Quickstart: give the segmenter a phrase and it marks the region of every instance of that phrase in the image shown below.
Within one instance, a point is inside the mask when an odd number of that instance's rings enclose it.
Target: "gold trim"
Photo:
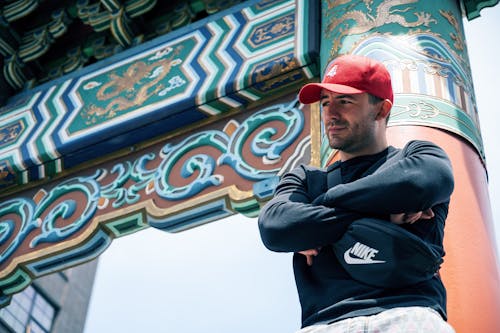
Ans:
[[[321,119],[320,114],[319,101],[310,105],[311,131],[311,165],[315,166],[320,167],[321,161],[320,153],[321,145]]]
[[[36,278],[30,270],[26,266],[31,263],[77,248],[82,245],[96,233],[101,228],[110,237],[112,241],[116,238],[113,232],[105,225],[132,214],[143,213],[147,224],[147,217],[148,215],[154,218],[163,218],[172,215],[172,216],[192,209],[198,205],[221,199],[225,199],[228,205],[228,209],[237,214],[232,208],[231,202],[239,202],[254,198],[253,191],[241,191],[234,184],[226,187],[191,200],[186,201],[169,208],[160,208],[155,205],[153,199],[149,199],[127,207],[93,218],[87,226],[82,234],[75,238],[55,244],[43,249],[15,257],[0,273],[0,280],[7,278],[18,268],[24,270],[31,278]]]
[[[207,118],[168,133],[160,135],[154,138],[138,143],[132,145],[113,152],[105,156],[99,157],[82,163],[72,168],[64,169],[60,172],[49,177],[31,181],[27,183],[10,186],[2,190],[0,194],[0,198],[10,197],[16,194],[43,186],[62,179],[68,177],[73,176],[79,173],[88,171],[93,172],[92,168],[97,168],[103,164],[108,163],[114,160],[119,160],[125,158],[132,153],[139,151],[146,151],[156,145],[168,142],[168,140],[174,139],[211,125],[215,123],[242,113],[240,109]]]
[[[155,137],[139,143],[134,144],[116,151],[104,156],[95,158],[68,169],[64,169],[56,174],[49,177],[36,180],[32,180],[27,183],[8,186],[0,190],[0,199],[17,195],[30,190],[34,190],[38,187],[46,186],[50,187],[51,183],[80,173],[90,171],[92,173],[94,168],[99,168],[102,164],[109,163],[115,160],[120,160],[135,152],[146,152],[157,144],[164,144],[169,141],[208,127],[220,121],[228,120],[224,126],[235,118],[246,113],[250,114],[260,108],[269,106],[271,101],[268,99],[261,99],[251,103],[250,107],[246,108],[234,108],[230,111],[224,112],[185,126],[167,133],[161,134]],[[284,99],[291,96],[289,92],[278,92],[273,95],[273,100]]]

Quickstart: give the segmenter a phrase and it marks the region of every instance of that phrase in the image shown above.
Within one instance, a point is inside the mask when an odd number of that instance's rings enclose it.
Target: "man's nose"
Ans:
[[[327,123],[333,121],[337,121],[340,117],[338,113],[332,108],[327,108],[329,109],[323,110],[323,114],[324,122]]]

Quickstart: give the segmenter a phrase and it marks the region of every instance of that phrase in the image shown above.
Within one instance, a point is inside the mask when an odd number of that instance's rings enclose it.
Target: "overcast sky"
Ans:
[[[85,333],[132,332],[221,333],[293,333],[300,325],[300,311],[293,278],[290,254],[278,254],[266,251],[259,238],[256,221],[238,215],[177,234],[169,234],[152,228],[115,240],[105,253],[101,256],[88,315]],[[500,52],[500,5],[482,10],[480,18],[465,23],[467,41],[473,76],[490,179],[490,197],[495,221],[500,224],[500,206],[493,204],[500,201],[500,154],[498,150],[500,128],[498,99],[500,74],[498,59]],[[495,234],[500,235],[500,226]]]

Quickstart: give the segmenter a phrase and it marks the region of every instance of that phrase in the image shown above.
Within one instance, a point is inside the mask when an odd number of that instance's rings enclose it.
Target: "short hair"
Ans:
[[[384,99],[373,95],[368,93],[368,97],[369,103],[373,105],[378,103],[384,101]],[[389,120],[390,112],[386,118],[386,124],[387,124]]]
[[[369,98],[370,105],[371,104],[376,104],[384,100],[385,99],[372,95],[373,94],[368,94]]]

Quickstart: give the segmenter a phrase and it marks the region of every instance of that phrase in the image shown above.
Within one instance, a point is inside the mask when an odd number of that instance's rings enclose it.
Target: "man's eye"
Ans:
[[[348,104],[351,102],[348,100],[339,100],[339,103],[342,104]]]

